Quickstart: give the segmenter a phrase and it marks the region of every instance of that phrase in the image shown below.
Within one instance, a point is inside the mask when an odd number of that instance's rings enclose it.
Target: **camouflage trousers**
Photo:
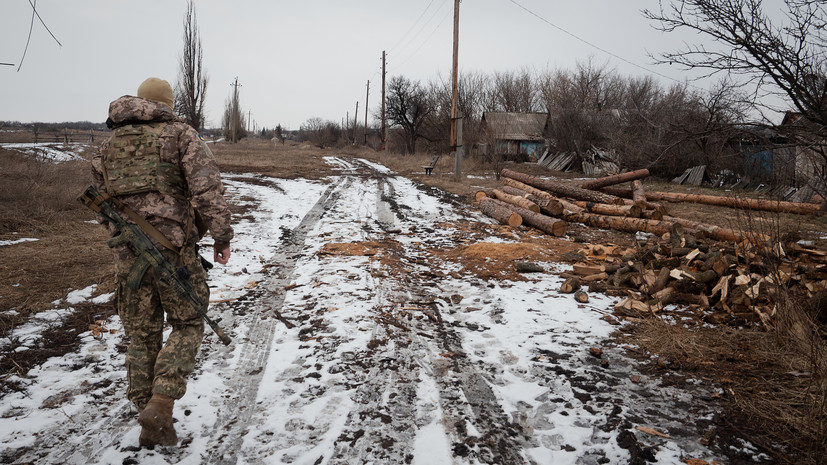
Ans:
[[[186,391],[187,378],[194,369],[196,356],[203,337],[204,323],[200,316],[188,301],[180,296],[171,288],[159,280],[157,273],[150,267],[136,290],[127,286],[127,277],[136,259],[116,259],[117,281],[115,304],[129,342],[126,357],[126,364],[128,380],[127,398],[135,404],[139,411],[143,409],[153,393],[167,395],[179,400]],[[183,264],[187,266],[192,274],[190,280],[200,298],[207,303],[209,299],[209,289],[206,282],[206,273],[194,248],[190,246],[183,251]],[[173,263],[179,264],[179,256],[172,251],[162,250],[163,255]],[[163,344],[164,314],[172,329],[167,341]]]

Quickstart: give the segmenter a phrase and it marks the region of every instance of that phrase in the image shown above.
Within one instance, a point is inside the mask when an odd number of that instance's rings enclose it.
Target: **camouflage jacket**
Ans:
[[[129,124],[157,122],[165,123],[160,136],[160,152],[161,160],[178,166],[187,185],[189,201],[198,212],[216,244],[229,244],[234,234],[230,222],[230,212],[224,197],[224,190],[217,164],[211,152],[200,138],[195,129],[179,120],[170,108],[160,102],[131,96],[122,96],[110,104],[108,123],[116,127]],[[123,203],[145,218],[178,248],[184,244],[191,210],[186,199],[154,192],[146,192],[118,197]],[[92,168],[96,186],[100,192],[106,192],[102,163],[102,152],[92,159]],[[200,233],[192,223],[187,244],[193,244],[199,240]],[[124,245],[115,254],[125,259],[129,254]],[[101,152],[107,149],[112,143],[111,137],[101,146]],[[114,225],[109,225],[112,235],[116,232]]]

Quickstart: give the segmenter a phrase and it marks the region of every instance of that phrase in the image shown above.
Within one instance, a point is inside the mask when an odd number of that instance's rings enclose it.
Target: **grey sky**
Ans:
[[[450,76],[453,0],[314,0],[278,1],[248,0],[197,0],[196,10],[208,76],[207,126],[218,126],[234,77],[239,76],[241,105],[259,126],[274,127],[277,123],[293,130],[312,116],[340,122],[349,111],[351,117],[359,100],[360,121],[364,121],[365,84],[371,80],[370,108],[375,109],[380,101],[380,59],[383,49],[388,51],[388,77],[400,74],[423,81]],[[136,2],[109,0],[39,0],[36,5],[41,16],[63,46],[58,46],[37,19],[22,69],[0,65],[0,120],[43,121],[105,121],[109,101],[122,95],[133,94],[144,77],[157,76],[175,83],[182,46],[182,23],[186,8],[186,0],[147,0]],[[677,69],[652,65],[647,53],[676,48],[695,37],[662,34],[640,16],[641,8],[657,8],[658,0],[464,0],[460,8],[460,70],[486,72],[530,69],[570,69],[591,57],[598,64],[606,63],[624,75],[642,75],[647,73],[549,25],[546,20],[625,60],[681,81],[688,76]],[[0,6],[0,62],[20,64],[27,37],[32,12],[28,0],[4,0]]]

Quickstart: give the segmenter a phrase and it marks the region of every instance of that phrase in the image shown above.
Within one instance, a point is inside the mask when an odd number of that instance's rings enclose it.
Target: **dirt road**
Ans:
[[[267,177],[227,176],[232,203],[246,207],[237,217],[239,235],[236,268],[217,271],[213,313],[235,342],[226,348],[208,334],[186,396],[175,405],[179,448],[137,449],[136,411],[123,400],[123,357],[118,336],[89,342],[81,351],[54,366],[78,377],[74,392],[67,388],[42,422],[49,427],[27,439],[21,424],[38,409],[2,412],[8,438],[2,456],[10,463],[78,463],[511,464],[681,463],[686,458],[748,463],[764,460],[742,442],[711,451],[700,443],[718,411],[717,390],[701,379],[671,387],[669,381],[645,374],[621,349],[606,342],[614,327],[600,319],[613,302],[595,294],[586,306],[558,293],[557,256],[538,260],[525,233],[495,226],[454,197],[419,185],[366,161],[331,158],[327,162],[340,167],[340,174],[308,188]],[[499,278],[481,275],[479,265],[526,248],[547,271],[516,276],[511,268]],[[482,245],[494,255],[488,258],[473,254]],[[285,214],[278,202],[293,202],[296,208]],[[603,349],[600,358],[588,352],[591,347]]]

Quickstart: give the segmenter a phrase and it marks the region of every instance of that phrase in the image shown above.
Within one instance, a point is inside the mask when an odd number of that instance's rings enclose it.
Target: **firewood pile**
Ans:
[[[670,216],[662,205],[650,200],[701,202],[746,209],[778,211],[817,215],[823,213],[824,205],[783,202],[710,196],[674,197],[660,193],[644,192],[640,180],[648,175],[648,170],[634,171],[573,184],[519,173],[505,169],[502,173],[503,188],[476,194],[481,210],[498,221],[516,227],[523,223],[558,236],[565,234],[567,222],[577,222],[596,227],[621,231],[651,233],[632,248],[602,245],[589,245],[582,255],[583,259],[565,274],[561,292],[573,294],[579,302],[589,301],[585,290],[623,297],[614,310],[615,315],[631,320],[688,308],[705,321],[712,323],[746,324],[756,322],[768,330],[773,326],[778,292],[782,288],[792,295],[805,298],[827,291],[827,253],[795,243],[771,243],[769,237],[755,232],[743,232]],[[632,182],[632,188],[627,191],[607,187],[624,182]]]

